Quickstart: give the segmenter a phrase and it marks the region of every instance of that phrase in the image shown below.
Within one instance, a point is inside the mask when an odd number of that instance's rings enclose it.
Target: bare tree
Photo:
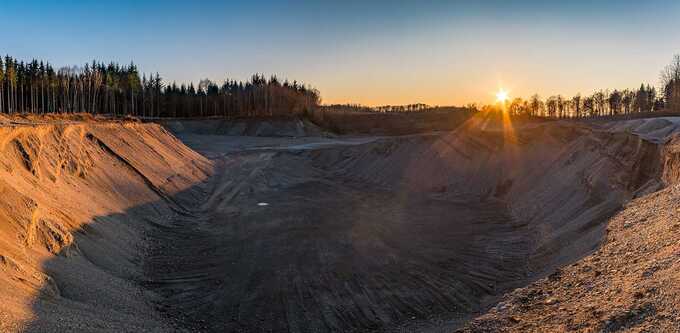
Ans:
[[[680,109],[680,53],[673,56],[670,64],[663,69],[660,75],[661,84],[663,88],[663,92],[667,108],[675,111]]]

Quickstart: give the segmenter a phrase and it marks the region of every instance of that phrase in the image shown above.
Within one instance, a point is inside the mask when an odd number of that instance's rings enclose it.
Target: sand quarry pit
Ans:
[[[477,115],[453,131],[391,137],[334,137],[306,124],[292,124],[275,137],[232,135],[272,133],[276,123],[242,133],[221,132],[207,125],[180,123],[165,127],[158,124],[88,120],[7,123],[0,128],[0,293],[0,332],[52,332],[75,331],[114,332],[276,332],[453,331],[491,308],[508,292],[527,285],[593,253],[606,241],[608,221],[631,200],[646,196],[678,180],[678,155],[667,147],[677,122],[594,124],[554,121],[517,123],[511,129],[494,120]]]

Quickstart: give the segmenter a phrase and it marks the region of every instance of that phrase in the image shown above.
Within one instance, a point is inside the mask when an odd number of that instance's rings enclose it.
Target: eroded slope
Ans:
[[[427,330],[454,329],[495,303],[505,292],[539,278],[596,250],[604,238],[607,220],[629,200],[654,191],[677,177],[677,150],[630,133],[597,129],[569,122],[526,123],[510,128],[477,116],[454,132],[355,141],[338,138],[317,146],[305,140],[303,145],[255,142],[257,147],[235,150],[238,144],[223,144],[219,135],[191,136],[198,149],[210,148],[208,161],[154,124],[81,122],[0,128],[0,191],[4,199],[0,205],[0,331],[291,331],[295,332]],[[502,327],[509,323],[493,320],[470,329]]]
[[[182,262],[182,266],[161,265],[150,267],[159,280],[155,288],[166,297],[169,312],[185,316],[188,327],[210,331],[290,331],[294,332],[424,330],[457,326],[510,290],[595,250],[603,239],[607,219],[633,196],[657,189],[661,184],[661,146],[630,134],[595,130],[587,126],[570,123],[529,124],[510,133],[477,118],[453,133],[386,138],[360,145],[304,150],[251,150],[223,155],[210,151],[220,166],[210,197],[192,219],[201,221],[192,232],[176,229],[160,234],[158,238],[181,239],[176,246],[158,249],[161,260]]]
[[[159,297],[139,286],[143,280],[142,261],[147,246],[147,231],[172,219],[179,207],[174,202],[185,200],[192,201],[201,194],[198,188],[212,167],[209,162],[183,145],[158,125],[114,122],[68,121],[60,124],[22,125],[0,127],[0,290],[0,331],[62,332],[67,331],[172,331],[166,319],[155,310],[150,301]]]
[[[663,179],[669,187],[631,201],[609,221],[605,243],[594,253],[574,263],[527,287],[513,291],[488,313],[470,323],[461,332],[616,332],[623,331],[646,332],[679,332],[680,317],[676,311],[680,294],[677,282],[680,277],[680,242],[677,237],[680,226],[680,187],[677,179],[680,141],[676,136],[663,148]]]

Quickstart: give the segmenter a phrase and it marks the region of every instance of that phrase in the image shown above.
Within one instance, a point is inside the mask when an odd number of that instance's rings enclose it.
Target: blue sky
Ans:
[[[166,80],[182,82],[195,81],[207,77],[219,82],[227,77],[246,80],[255,71],[308,82],[320,90],[325,102],[356,102],[368,104],[398,104],[416,102],[435,104],[461,104],[469,102],[488,102],[500,85],[510,91],[511,95],[588,93],[597,88],[623,88],[640,86],[641,81],[658,84],[658,73],[680,47],[680,2],[668,1],[379,1],[272,1],[236,2],[209,0],[201,1],[114,1],[77,0],[53,1],[3,0],[0,10],[0,51],[22,59],[37,58],[48,60],[57,66],[81,64],[94,59],[127,63],[134,60],[144,72],[159,72]]]

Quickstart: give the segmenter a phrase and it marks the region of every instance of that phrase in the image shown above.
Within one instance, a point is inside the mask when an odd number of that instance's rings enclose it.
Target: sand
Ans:
[[[149,244],[146,240],[149,229],[165,223],[178,213],[168,198],[178,201],[191,195],[211,171],[211,162],[185,147],[160,126],[113,122],[81,122],[68,120],[47,124],[8,125],[0,128],[0,189],[3,198],[0,204],[0,301],[0,331],[60,332],[69,331],[171,331],[172,328],[149,301],[157,297],[140,286],[144,278],[142,260]]]
[[[680,139],[676,133],[665,139],[668,143],[663,147],[663,181],[667,187],[662,190],[641,196],[626,204],[607,224],[607,233],[602,246],[594,253],[554,272],[546,278],[509,293],[488,313],[467,324],[461,332],[634,332],[679,332],[680,316],[677,311],[680,289],[677,282],[680,274],[680,242],[678,238],[680,227],[680,179],[678,175]]]
[[[603,126],[613,131],[625,131],[633,133],[650,141],[660,142],[664,142],[680,130],[680,117],[660,117],[656,118],[653,118],[606,122]]]
[[[254,130],[234,134],[209,124],[175,122],[168,131],[157,124],[86,119],[9,121],[0,130],[0,188],[4,199],[0,207],[0,331],[58,332],[65,331],[119,332],[124,331],[245,331],[331,332],[336,331],[452,331],[488,310],[515,288],[526,286],[597,251],[606,239],[608,222],[628,201],[644,199],[678,178],[676,151],[671,132],[650,138],[615,124],[603,127],[571,122],[516,123],[512,131],[489,119],[476,116],[456,130],[394,137],[351,137],[309,133],[271,137],[258,134],[259,125],[249,124]],[[652,134],[669,125],[637,124],[636,129]],[[266,130],[285,134],[298,125],[268,125]]]
[[[189,316],[185,323],[209,331],[253,330],[311,332],[323,331],[422,330],[454,328],[495,302],[504,292],[538,278],[597,249],[603,239],[607,220],[627,200],[660,187],[661,146],[626,132],[599,130],[573,123],[530,124],[509,137],[488,123],[474,121],[455,132],[373,139],[361,144],[341,137],[336,144],[299,150],[296,142],[269,144],[231,137],[209,136],[209,144],[193,133],[176,133],[194,148],[214,158],[218,171],[210,197],[190,220],[199,220],[198,233],[184,234],[170,261],[190,262],[189,267],[162,266],[157,275],[164,277],[157,290],[168,297],[169,312]],[[234,152],[232,142],[244,144]],[[256,149],[248,148],[246,142],[254,143]]]
[[[604,245],[594,253],[524,288],[520,288],[507,295],[488,313],[467,324],[462,332],[679,332],[680,316],[677,311],[680,292],[677,281],[680,277],[679,243],[678,232],[680,228],[680,186],[673,185],[663,190],[637,199],[630,203],[609,222],[608,232]]]

